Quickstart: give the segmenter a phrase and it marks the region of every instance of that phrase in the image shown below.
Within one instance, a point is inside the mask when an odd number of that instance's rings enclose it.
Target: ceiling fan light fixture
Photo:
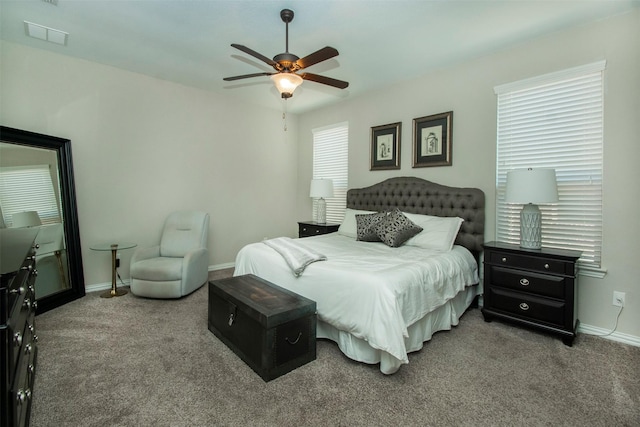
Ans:
[[[269,78],[271,78],[282,97],[286,99],[292,97],[293,93],[298,86],[302,84],[303,80],[302,77],[294,73],[278,73],[273,75]]]

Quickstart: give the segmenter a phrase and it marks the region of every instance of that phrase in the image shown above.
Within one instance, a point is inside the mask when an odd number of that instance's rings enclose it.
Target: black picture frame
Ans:
[[[400,169],[400,152],[401,130],[401,122],[397,122],[389,124],[371,127],[370,167],[370,171],[379,170],[383,170]]]
[[[412,167],[452,166],[452,123],[453,111],[413,119],[413,144]]]

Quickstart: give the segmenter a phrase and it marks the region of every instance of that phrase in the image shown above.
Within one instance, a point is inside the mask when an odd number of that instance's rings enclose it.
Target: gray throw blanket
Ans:
[[[313,262],[327,260],[326,256],[322,254],[310,249],[299,243],[295,240],[287,237],[281,237],[262,241],[263,243],[274,249],[276,251],[284,258],[296,277],[299,277],[304,271],[307,266]]]

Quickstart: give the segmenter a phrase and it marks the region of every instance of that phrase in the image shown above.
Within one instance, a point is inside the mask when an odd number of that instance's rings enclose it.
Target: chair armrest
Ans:
[[[209,260],[207,248],[200,248],[195,250],[188,252],[183,259],[182,273],[183,275],[182,286],[188,289],[187,293],[206,282],[208,278],[208,264]]]
[[[160,245],[150,247],[143,247],[137,248],[132,256],[132,257],[130,262],[132,266],[135,262],[147,259],[158,257],[160,256]]]

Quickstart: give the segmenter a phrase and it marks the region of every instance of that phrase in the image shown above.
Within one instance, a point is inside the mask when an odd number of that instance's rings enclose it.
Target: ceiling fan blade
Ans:
[[[302,69],[323,61],[327,60],[333,57],[338,56],[338,51],[334,48],[328,46],[321,49],[296,61],[297,66],[300,67],[297,69]]]
[[[340,89],[344,89],[350,86],[348,82],[323,76],[315,74],[309,73],[302,73],[300,76],[305,80],[313,81],[319,83],[335,87]]]
[[[271,73],[264,72],[260,73],[256,73],[244,75],[240,75],[236,76],[223,78],[224,81],[232,81],[242,79],[255,77],[262,76],[269,76],[276,73]]]
[[[271,66],[275,66],[277,64],[273,60],[247,47],[242,45],[236,44],[231,44],[231,46],[244,52],[266,63]]]

